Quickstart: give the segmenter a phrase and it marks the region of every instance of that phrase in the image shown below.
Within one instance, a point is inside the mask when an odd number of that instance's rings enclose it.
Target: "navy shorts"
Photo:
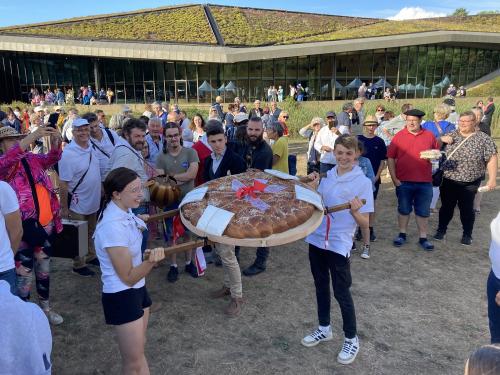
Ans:
[[[102,302],[106,324],[113,325],[122,325],[140,319],[144,314],[144,309],[151,306],[152,302],[145,286],[138,289],[131,288],[115,293],[102,293]]]
[[[433,194],[431,182],[402,182],[400,186],[396,187],[396,193],[398,200],[398,212],[402,215],[409,215],[412,211],[414,209],[417,216],[426,218],[430,216],[430,206]]]

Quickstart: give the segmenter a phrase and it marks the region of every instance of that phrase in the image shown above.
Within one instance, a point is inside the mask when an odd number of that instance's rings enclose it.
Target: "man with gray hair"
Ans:
[[[339,113],[337,117],[337,128],[341,134],[350,134],[351,132],[352,122],[350,114],[353,113],[354,108],[353,103],[349,102],[347,102],[343,104],[342,108],[342,112]]]
[[[160,102],[156,101],[152,104],[153,113],[154,111],[154,116],[160,118],[161,120],[162,127],[166,127],[165,126],[167,122],[167,112],[162,108],[162,104]]]
[[[149,155],[147,159],[150,162],[154,165],[156,164],[156,160],[158,156],[161,151],[163,144],[163,131],[161,119],[158,117],[151,117],[148,122],[148,133],[145,137],[145,140],[148,145],[149,151]]]
[[[365,113],[363,108],[365,100],[364,98],[359,97],[353,101],[352,120],[352,125],[359,125],[359,128],[353,129],[351,127],[351,133],[357,135],[362,134],[362,126],[364,122],[365,117]]]
[[[93,148],[90,142],[90,129],[89,122],[82,118],[76,118],[72,122],[73,141],[64,149],[59,164],[61,217],[65,219],[88,221],[88,255],[84,257],[75,257],[73,267],[73,273],[86,277],[96,274],[85,266],[88,264],[98,266],[99,262],[96,255],[92,237],[96,224],[96,214],[99,209],[101,194],[101,183],[102,179],[97,151]]]

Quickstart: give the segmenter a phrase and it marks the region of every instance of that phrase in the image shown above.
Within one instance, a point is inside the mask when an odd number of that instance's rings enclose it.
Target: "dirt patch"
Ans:
[[[396,232],[396,201],[393,186],[385,182],[380,191],[376,232],[379,240],[373,244],[372,257],[368,260],[360,259],[359,251],[352,256],[353,295],[362,350],[353,365],[343,366],[335,361],[343,339],[339,309],[335,301],[332,306],[333,341],[311,348],[305,348],[299,343],[303,336],[317,326],[316,308],[313,282],[309,267],[306,244],[302,241],[272,249],[266,272],[253,278],[243,277],[245,304],[241,317],[229,320],[221,313],[227,302],[208,299],[208,292],[222,285],[222,269],[211,265],[204,278],[194,279],[182,272],[176,284],[166,283],[167,265],[154,270],[146,281],[154,302],[162,302],[164,308],[151,317],[146,352],[152,374],[239,374],[461,374],[465,360],[473,349],[489,342],[485,287],[489,270],[488,249],[490,240],[489,223],[497,215],[500,191],[485,194],[481,213],[477,218],[473,247],[465,247],[459,244],[461,229],[456,213],[445,242],[437,243],[435,252],[425,252],[417,247],[416,225],[412,219],[409,234],[409,243],[401,249],[393,248],[391,241]],[[52,278],[53,307],[65,317],[64,325],[53,328],[54,343],[53,354],[54,374],[119,374],[120,356],[110,327],[105,325],[100,300],[101,283],[98,277],[84,279],[71,274],[71,262],[54,258]],[[244,268],[254,260],[255,249],[241,249],[241,263]],[[437,224],[437,218],[434,214],[429,224],[433,231]]]

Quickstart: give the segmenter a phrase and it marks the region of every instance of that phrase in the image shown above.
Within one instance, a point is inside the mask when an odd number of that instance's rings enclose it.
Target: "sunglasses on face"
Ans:
[[[289,119],[289,116],[283,116],[284,119]]]

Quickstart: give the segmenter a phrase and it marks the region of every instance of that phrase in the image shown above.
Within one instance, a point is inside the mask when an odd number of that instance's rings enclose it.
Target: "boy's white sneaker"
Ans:
[[[357,336],[352,339],[345,338],[342,348],[338,355],[337,359],[339,363],[344,364],[348,364],[352,363],[355,359],[359,351],[359,340]]]
[[[322,331],[322,330],[318,328],[318,329],[303,338],[301,342],[304,346],[308,347],[312,347],[317,345],[318,344],[323,341],[328,341],[332,340],[333,337],[331,329],[327,332],[326,333]]]

